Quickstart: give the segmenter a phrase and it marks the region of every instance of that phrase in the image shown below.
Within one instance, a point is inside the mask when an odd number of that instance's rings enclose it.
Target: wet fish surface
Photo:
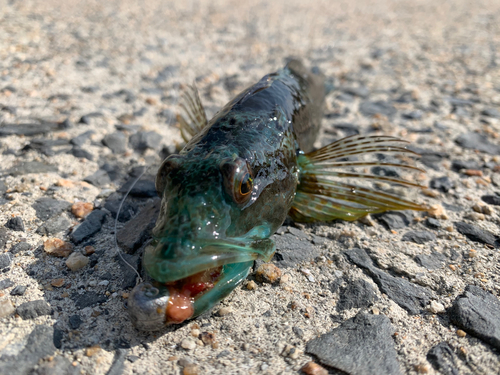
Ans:
[[[403,161],[414,153],[406,149],[403,141],[393,137],[380,135],[365,136],[357,135],[341,139],[317,150],[312,148],[320,129],[326,93],[324,77],[305,68],[299,60],[291,60],[284,68],[266,76],[225,105],[211,120],[207,121],[198,93],[194,87],[189,87],[184,96],[183,115],[178,117],[186,144],[179,154],[169,156],[158,170],[155,187],[162,199],[159,217],[153,232],[153,240],[145,249],[142,266],[154,282],[141,283],[134,288],[129,297],[128,307],[132,321],[139,330],[155,330],[193,318],[208,310],[225,297],[245,279],[256,258],[269,262],[275,251],[275,244],[270,237],[282,224],[287,216],[298,222],[329,221],[336,219],[355,220],[365,215],[390,210],[424,210],[424,206],[404,198],[392,185],[422,187],[416,183],[402,177],[369,172],[369,168],[398,168],[404,171],[424,171]],[[406,156],[401,159],[383,156],[393,154]],[[366,155],[374,157],[371,161],[362,160]]]

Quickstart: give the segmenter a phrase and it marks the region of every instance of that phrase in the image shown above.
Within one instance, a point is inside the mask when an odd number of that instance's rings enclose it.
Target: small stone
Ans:
[[[7,317],[11,315],[15,312],[15,309],[10,300],[10,299],[7,298],[7,299],[0,300],[0,319],[3,318]]]
[[[107,299],[104,295],[93,292],[88,291],[83,294],[73,293],[70,297],[74,300],[76,308],[83,309],[92,306],[96,304],[101,304],[107,301]]]
[[[385,213],[381,214],[374,215],[374,217],[378,219],[386,228],[390,230],[394,230],[401,229],[408,226],[410,223],[410,221],[405,213],[401,212],[394,212],[390,211]]]
[[[457,336],[461,337],[465,337],[466,336],[466,332],[460,329],[459,328],[456,332]]]
[[[74,157],[79,158],[83,158],[92,161],[94,160],[94,158],[93,154],[86,150],[76,146],[72,148],[71,153]]]
[[[432,188],[443,192],[446,193],[454,187],[454,183],[448,176],[444,176],[439,178],[435,178],[430,181],[430,187]]]
[[[138,151],[143,151],[147,149],[158,149],[161,143],[162,138],[161,135],[153,131],[145,132],[141,131],[130,136],[129,143],[132,148]]]
[[[86,257],[79,252],[73,252],[68,258],[65,263],[67,267],[71,269],[72,271],[76,271],[86,266],[89,262],[89,258]]]
[[[485,135],[474,132],[470,132],[465,134],[461,135],[454,141],[459,145],[465,148],[476,150],[490,154],[495,155],[500,154],[500,146],[494,144],[489,141],[489,137]]]
[[[43,300],[35,300],[37,301],[32,301],[24,303],[17,307],[16,311],[18,315],[22,317],[24,320],[29,319],[34,319],[39,316],[46,315],[50,315],[52,311],[49,305]]]
[[[7,253],[0,253],[0,270],[6,268],[10,266],[12,259],[12,258],[11,254]]]
[[[102,141],[104,145],[111,149],[111,151],[115,154],[122,154],[126,152],[127,148],[126,144],[127,140],[127,138],[123,132],[118,131],[111,134],[106,135],[103,139]]]
[[[201,341],[206,345],[209,345],[213,347],[215,343],[216,344],[217,343],[215,333],[207,332],[202,332],[200,336]]]
[[[314,362],[311,361],[307,363],[301,368],[301,371],[307,375],[328,375],[328,371],[326,369],[319,365]]]
[[[445,311],[445,307],[440,303],[436,301],[432,300],[430,304],[428,310],[434,314],[439,314],[444,312]]]
[[[12,287],[14,284],[14,282],[8,278],[6,279],[0,280],[0,290],[3,290]]]
[[[101,210],[94,210],[86,217],[84,221],[75,228],[72,232],[70,236],[72,241],[77,244],[81,242],[99,231],[100,231],[106,217],[106,213]]]
[[[15,231],[25,231],[25,229],[23,221],[21,217],[17,216],[17,217],[10,218],[5,225],[5,227]]]
[[[425,231],[409,231],[402,236],[402,241],[410,241],[419,244],[423,244],[427,242],[436,240],[436,236],[431,232]]]
[[[416,373],[425,374],[429,373],[430,369],[429,365],[425,364],[420,364],[415,366],[415,370],[418,372]]]
[[[36,212],[37,217],[42,220],[46,220],[66,210],[70,206],[70,202],[58,200],[51,198],[39,198],[33,206]]]
[[[234,312],[233,308],[229,307],[222,307],[222,308],[218,310],[218,315],[221,316],[225,316],[233,313]]]
[[[485,195],[480,198],[485,202],[485,203],[493,205],[500,206],[500,196],[494,195]]]
[[[67,231],[70,226],[70,221],[66,217],[62,216],[56,216],[58,217],[53,217],[48,220],[37,229],[36,232],[41,235],[45,235],[48,236]]]
[[[438,229],[441,227],[441,223],[436,219],[428,217],[427,219],[426,217],[425,223],[428,227],[434,229]]]
[[[78,218],[85,218],[92,211],[94,207],[93,203],[89,202],[76,202],[71,206],[71,210],[72,214]]]
[[[252,280],[250,280],[246,285],[247,290],[256,290],[257,288],[257,284]]]
[[[96,345],[89,347],[85,349],[85,354],[87,357],[91,357],[97,354],[101,351],[101,347],[99,345]]]
[[[69,324],[71,328],[71,329],[75,330],[79,328],[82,323],[82,320],[80,316],[78,315],[73,315],[69,317]]]
[[[396,114],[396,110],[392,104],[388,102],[382,101],[374,101],[376,102],[368,101],[364,101],[359,105],[359,110],[364,116],[368,117],[372,117],[378,115],[383,115],[389,118]]]
[[[27,288],[27,286],[21,285],[17,285],[15,288],[14,287],[10,293],[10,295],[16,296],[20,296],[24,295],[25,292]]]
[[[192,350],[196,348],[196,345],[195,341],[189,338],[187,338],[182,340],[181,345],[182,348],[188,350]]]
[[[99,170],[92,174],[84,178],[84,181],[90,183],[90,184],[98,187],[102,187],[110,184],[111,183],[111,179],[107,171],[103,170],[104,169],[99,169]]]
[[[374,287],[366,281],[362,279],[353,279],[355,280],[347,279],[345,287],[341,287],[339,291],[339,300],[336,307],[338,311],[348,310],[354,308],[362,308],[367,307],[378,300]]]
[[[67,257],[73,250],[73,245],[70,243],[57,238],[50,238],[44,242],[43,247],[44,245],[44,250],[47,254],[58,257]]]
[[[256,271],[255,276],[257,280],[262,283],[269,283],[271,284],[276,282],[280,279],[282,272],[278,267],[271,263],[266,263],[261,265],[260,265]]]
[[[442,205],[436,204],[437,205],[432,205],[427,211],[427,212],[429,215],[431,217],[435,219],[442,219],[445,214],[445,211]]]
[[[60,278],[56,279],[55,279],[51,281],[51,285],[58,288],[63,286],[65,283],[64,279]]]
[[[480,221],[485,220],[485,215],[481,213],[474,212],[470,213],[469,213],[463,217],[466,219],[468,219],[474,221]]]
[[[441,342],[429,350],[427,355],[427,359],[437,371],[444,375],[456,375],[460,373],[456,365],[455,355],[453,350],[450,345],[446,342]]]
[[[474,225],[462,222],[455,223],[455,227],[460,233],[464,235],[470,240],[476,242],[485,243],[495,247],[500,247],[500,240],[494,235],[490,232],[482,229]]]
[[[191,333],[191,336],[198,338],[201,332],[199,329],[192,329],[190,333]]]

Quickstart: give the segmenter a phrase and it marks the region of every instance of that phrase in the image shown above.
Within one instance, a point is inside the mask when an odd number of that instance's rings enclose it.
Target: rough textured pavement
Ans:
[[[259,1],[242,5],[240,1],[44,1],[0,1],[0,374],[296,374],[311,360],[333,373],[454,374],[495,374],[500,367],[500,56],[500,2],[493,0],[443,2],[426,0]],[[127,295],[135,283],[135,274],[117,258],[113,237],[118,201],[145,166],[152,166],[128,198],[117,225],[126,259],[137,267],[157,204],[152,179],[159,162],[182,144],[175,118],[182,85],[195,81],[210,117],[236,93],[283,65],[287,56],[301,57],[307,65],[320,67],[331,85],[319,146],[350,134],[386,134],[405,138],[421,156],[419,164],[428,174],[417,178],[430,187],[414,198],[433,207],[427,212],[386,213],[360,222],[341,222],[298,225],[288,222],[276,235],[278,250],[274,261],[283,274],[276,284],[260,283],[253,276],[212,311],[193,322],[152,334],[135,331],[126,312]],[[388,175],[396,172],[389,169],[376,172]]]

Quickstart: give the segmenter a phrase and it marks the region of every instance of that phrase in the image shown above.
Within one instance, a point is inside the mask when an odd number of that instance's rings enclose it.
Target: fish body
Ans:
[[[184,107],[187,116],[180,118],[184,138],[192,137],[178,155],[172,155],[164,161],[157,174],[156,187],[162,199],[159,217],[153,232],[153,241],[146,248],[143,259],[144,269],[157,283],[144,283],[135,287],[129,298],[129,310],[133,321],[138,329],[154,330],[192,318],[208,310],[232,291],[247,275],[255,259],[270,260],[276,248],[270,237],[282,224],[288,214],[298,221],[330,220],[338,218],[353,220],[371,212],[380,212],[389,209],[422,209],[419,205],[396,196],[349,183],[331,181],[335,177],[348,181],[354,178],[379,180],[409,185],[415,185],[400,179],[377,176],[350,171],[332,171],[337,167],[341,169],[375,165],[388,165],[412,168],[398,163],[335,161],[348,156],[379,152],[407,152],[404,148],[393,145],[396,140],[390,137],[350,137],[313,152],[313,146],[320,128],[325,98],[324,76],[308,71],[298,60],[292,60],[282,69],[266,76],[236,97],[219,111],[211,120],[207,121],[196,90],[188,95]]]

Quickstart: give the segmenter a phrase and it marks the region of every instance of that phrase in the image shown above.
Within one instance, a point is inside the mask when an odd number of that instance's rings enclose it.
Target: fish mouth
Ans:
[[[247,275],[254,261],[260,258],[267,262],[275,252],[274,242],[270,239],[256,240],[246,245],[242,240],[226,239],[205,239],[201,241],[203,245],[196,254],[168,259],[160,259],[156,256],[163,245],[158,243],[150,245],[146,248],[143,260],[145,269],[156,281],[152,283],[142,283],[136,286],[129,295],[128,307],[131,318],[134,324],[138,329],[150,331],[161,329],[167,325],[178,324],[197,316],[214,305],[232,291]]]

